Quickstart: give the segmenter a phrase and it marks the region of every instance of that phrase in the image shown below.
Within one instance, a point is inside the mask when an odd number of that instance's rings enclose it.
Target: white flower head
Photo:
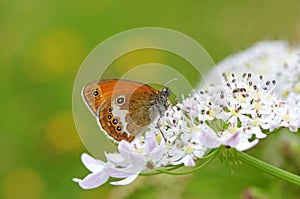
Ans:
[[[125,185],[132,182],[142,173],[162,167],[181,165],[188,167],[196,165],[196,161],[206,156],[209,152],[222,146],[233,148],[239,151],[245,151],[255,146],[260,140],[267,137],[266,133],[284,127],[295,133],[300,127],[300,49],[290,47],[284,42],[262,42],[247,50],[231,57],[218,64],[205,79],[208,84],[203,84],[181,102],[169,108],[156,124],[151,124],[144,134],[138,136],[130,143],[122,140],[118,145],[118,153],[105,153],[107,162],[97,160],[86,154],[82,154],[82,163],[92,172],[83,179],[73,178],[84,189],[95,188],[105,183],[111,178],[118,178],[122,180],[110,183],[114,185]],[[217,76],[218,72],[222,72],[221,78]],[[218,82],[215,78],[223,80]]]

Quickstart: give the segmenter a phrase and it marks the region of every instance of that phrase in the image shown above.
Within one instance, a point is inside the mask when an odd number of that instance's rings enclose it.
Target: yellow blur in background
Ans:
[[[152,26],[173,29],[191,37],[203,45],[216,63],[231,54],[248,47],[256,41],[270,39],[284,39],[293,44],[300,44],[300,2],[296,0],[288,0],[284,2],[278,0],[250,1],[242,1],[230,0],[222,2],[212,1],[192,1],[188,2],[158,1],[145,2],[139,1],[126,2],[122,1],[83,0],[75,1],[26,0],[17,2],[0,1],[0,85],[1,91],[0,106],[1,110],[0,123],[0,156],[2,160],[0,164],[0,199],[48,199],[69,198],[73,199],[126,198],[245,198],[250,194],[258,198],[299,198],[300,188],[291,185],[244,165],[229,169],[219,161],[215,161],[210,165],[194,174],[185,176],[166,176],[140,177],[132,184],[122,187],[114,187],[107,184],[94,190],[85,191],[72,181],[72,177],[84,177],[88,172],[80,162],[80,154],[86,151],[76,131],[72,116],[72,92],[74,79],[81,64],[90,51],[102,41],[113,35],[132,28]],[[263,142],[250,153],[296,173],[300,174],[299,148],[275,136]],[[131,53],[122,57],[105,73],[106,78],[119,76],[138,64],[163,61],[168,57],[176,65],[182,63],[177,58],[151,50],[147,51]]]

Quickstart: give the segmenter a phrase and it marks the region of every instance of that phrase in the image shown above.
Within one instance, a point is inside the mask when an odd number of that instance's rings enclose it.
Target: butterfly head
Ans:
[[[160,92],[162,96],[163,97],[167,99],[170,97],[171,93],[171,91],[169,87],[165,86],[164,87]]]
[[[169,102],[169,98],[171,94],[171,91],[169,87],[165,86],[164,86],[162,90],[159,91],[158,99],[159,103],[163,105],[163,107],[165,110],[169,107],[170,103]]]

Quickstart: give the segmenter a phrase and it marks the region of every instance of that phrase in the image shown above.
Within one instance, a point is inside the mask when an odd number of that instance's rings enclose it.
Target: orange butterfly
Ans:
[[[115,79],[109,79],[107,80],[101,80],[92,82],[88,84],[83,88],[82,95],[84,100],[91,111],[97,119],[101,128],[102,128],[110,140],[116,143],[122,140],[125,140],[131,142],[137,134],[143,132],[146,127],[158,117],[163,116],[169,104],[169,99],[171,92],[169,88],[165,87],[161,90],[157,90],[146,84],[127,80]]]

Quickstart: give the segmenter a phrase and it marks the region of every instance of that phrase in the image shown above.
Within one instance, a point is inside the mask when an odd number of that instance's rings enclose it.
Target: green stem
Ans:
[[[164,169],[157,169],[153,172],[143,173],[139,174],[145,176],[160,174],[163,173],[165,174],[176,175],[182,175],[189,174],[195,172],[199,170],[205,166],[210,162],[217,156],[220,151],[221,150],[215,149],[217,150],[214,150],[203,159],[207,159],[207,160],[194,169],[182,172],[173,172],[172,170],[178,169],[179,168],[183,166],[184,165],[177,165],[170,168]]]
[[[148,176],[160,174],[160,173],[162,173],[157,170],[156,170],[152,172],[150,172],[140,173],[140,175],[144,176]],[[184,165],[175,165],[177,166],[173,166],[169,168],[166,168],[165,171],[171,171],[179,168],[183,166]]]
[[[246,163],[251,166],[253,166],[265,172],[277,177],[294,184],[300,186],[300,176],[294,174],[279,168],[262,161],[251,156],[243,152],[237,152],[237,157],[245,163]]]
[[[183,175],[193,173],[201,169],[214,159],[217,156],[214,156],[212,157],[206,161],[201,164],[201,165],[194,169],[188,171],[182,172],[175,172],[164,170],[157,170],[158,172],[172,175]]]

